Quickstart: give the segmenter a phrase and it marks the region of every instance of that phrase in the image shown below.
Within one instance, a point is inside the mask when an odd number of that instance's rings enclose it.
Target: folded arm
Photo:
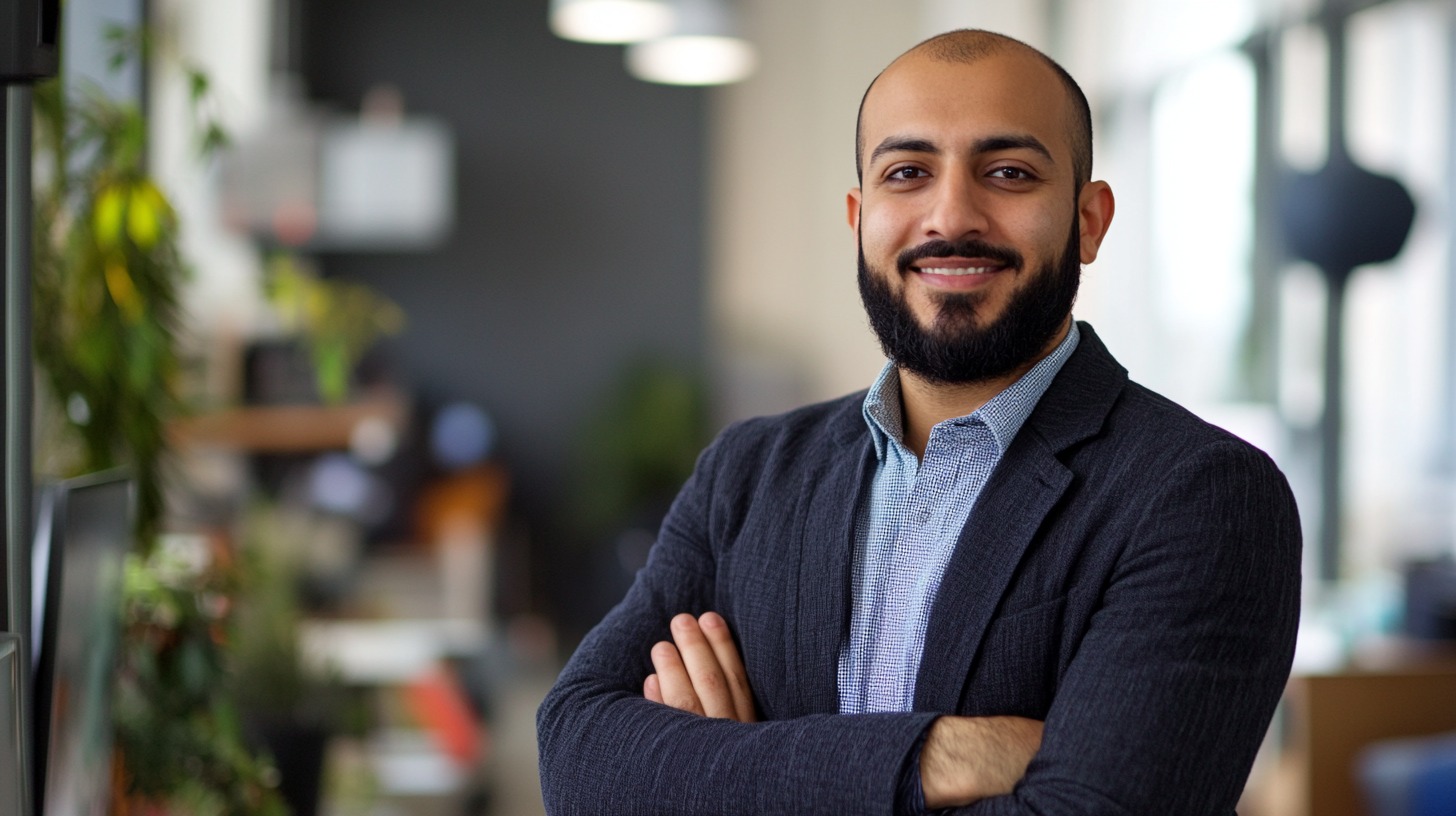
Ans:
[[[554,814],[741,814],[888,813],[896,793],[897,773],[911,748],[934,714],[893,714],[850,717],[828,714],[758,723],[692,713],[647,698],[669,672],[657,671],[658,681],[614,679],[579,657],[602,654],[595,644],[584,644],[543,704],[538,716],[541,775],[547,811]],[[741,716],[731,702],[698,700],[697,708]],[[669,688],[659,692],[689,708],[695,706]],[[647,655],[648,647],[624,648],[620,654]],[[637,679],[649,674],[645,665],[636,671]]]
[[[992,798],[953,812],[970,816],[1010,816],[1014,814],[1162,814],[1231,816],[1288,676],[1299,614],[1301,540],[1295,504],[1283,477],[1265,456],[1239,443],[1219,443],[1192,453],[1161,479],[1161,490],[1144,509],[1099,598],[1099,605],[1061,680],[1046,720],[1042,746],[1022,782],[1010,796]]]
[[[669,513],[648,561],[625,598],[582,642],[540,708],[537,720],[543,795],[549,813],[844,814],[890,812],[899,771],[912,746],[936,716],[931,713],[842,716],[829,713],[758,723],[700,716],[651,701],[644,696],[644,678],[655,672],[650,657],[652,644],[673,638],[668,623],[678,613],[702,614],[715,606],[716,557],[708,534],[715,467],[721,440],[708,450]]]
[[[1010,792],[1024,775],[1028,764],[1041,742],[1042,722],[1014,716],[975,717],[941,716],[930,726],[918,760],[905,770],[918,775],[923,799],[916,798],[914,806],[935,809],[968,804]],[[673,641],[659,641],[651,650],[654,671],[644,682],[644,698],[686,712],[747,723],[755,721],[754,706],[741,656],[724,619],[713,611],[696,618],[689,614],[675,615],[670,624]],[[901,777],[902,795],[908,779]]]
[[[967,814],[1230,814],[1287,675],[1298,611],[1300,533],[1286,484],[1268,460],[1234,444],[1197,451],[1161,480],[1161,494],[1145,506],[1105,586],[1093,587],[1099,606],[1076,646],[1076,653],[1061,676],[1036,756],[1011,794],[982,799],[955,812]],[[653,555],[626,598],[582,643],[538,714],[543,791],[551,813],[886,813],[894,806],[901,769],[921,735],[927,735],[921,769],[931,803],[969,801],[960,790],[940,795],[938,768],[957,778],[980,755],[960,718],[926,713],[845,716],[826,713],[756,724],[675,709],[661,668],[652,665],[651,644],[674,639],[668,622],[681,612],[699,616],[715,606],[715,561],[707,533],[714,455],[711,448],[669,515]],[[652,701],[653,675],[664,705]]]

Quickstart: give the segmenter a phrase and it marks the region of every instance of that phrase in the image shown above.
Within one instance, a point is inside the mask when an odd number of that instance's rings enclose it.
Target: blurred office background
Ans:
[[[1307,780],[1337,778],[1352,808],[1362,807],[1360,747],[1373,740],[1456,728],[1451,665],[1439,642],[1456,637],[1449,559],[1456,551],[1456,213],[1450,200],[1456,173],[1456,5],[1446,0],[1023,0],[722,0],[753,55],[745,78],[717,86],[676,86],[637,78],[621,45],[572,42],[551,30],[549,0],[205,0],[70,0],[67,20],[148,18],[160,43],[145,73],[104,80],[145,103],[151,167],[178,210],[184,252],[195,271],[183,298],[203,415],[317,399],[299,380],[277,276],[359,285],[398,308],[400,329],[372,346],[352,378],[351,402],[380,412],[336,415],[317,441],[282,443],[222,426],[194,427],[173,512],[182,527],[238,517],[253,495],[309,507],[314,641],[370,684],[408,683],[434,652],[380,667],[367,656],[427,640],[458,656],[488,751],[467,756],[481,768],[439,770],[440,787],[411,791],[409,765],[377,772],[372,812],[534,812],[533,705],[576,640],[624,590],[694,452],[725,422],[865,388],[882,364],[853,287],[854,249],[841,202],[854,181],[854,120],[861,93],[880,67],[922,38],[955,27],[989,27],[1046,49],[1079,79],[1094,104],[1097,176],[1112,183],[1119,209],[1099,260],[1087,268],[1076,316],[1092,323],[1134,378],[1269,450],[1292,480],[1306,522],[1306,607],[1297,671],[1310,677],[1388,675],[1436,683],[1428,698],[1378,679],[1353,703],[1372,724],[1358,735],[1310,736],[1321,692],[1312,684],[1285,707],[1256,773],[1250,813],[1341,812],[1310,801]],[[1391,261],[1332,271],[1299,258],[1281,212],[1341,208],[1340,194],[1292,200],[1290,180],[1330,161],[1330,33],[1344,42],[1344,141],[1356,165],[1399,182],[1414,203],[1414,221]],[[185,63],[204,69],[232,147],[204,164],[195,158]],[[1344,272],[1343,394],[1325,394],[1328,280]],[[1327,480],[1329,401],[1343,399],[1338,481]],[[412,631],[347,629],[370,615],[374,622],[446,622]],[[397,734],[392,755],[405,764],[428,749]],[[82,71],[85,46],[70,44],[69,66]]]

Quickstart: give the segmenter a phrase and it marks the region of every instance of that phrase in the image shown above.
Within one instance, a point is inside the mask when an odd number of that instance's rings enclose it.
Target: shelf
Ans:
[[[396,394],[370,395],[350,404],[336,406],[314,405],[248,406],[204,413],[175,421],[169,427],[171,442],[175,448],[217,448],[254,453],[310,453],[349,449],[361,427],[376,421],[397,440],[408,419],[409,411],[404,399]]]

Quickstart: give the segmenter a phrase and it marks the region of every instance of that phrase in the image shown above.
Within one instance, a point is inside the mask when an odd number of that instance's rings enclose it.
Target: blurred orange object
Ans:
[[[432,547],[463,532],[476,536],[492,533],[500,523],[504,514],[510,479],[500,465],[486,464],[454,473],[436,480],[424,486],[418,499],[416,516],[417,540],[422,544]]]
[[[472,708],[455,673],[446,665],[438,665],[434,669],[408,684],[404,690],[406,703],[412,715],[432,736],[438,746],[462,768],[473,768],[486,759],[489,752],[489,735]]]

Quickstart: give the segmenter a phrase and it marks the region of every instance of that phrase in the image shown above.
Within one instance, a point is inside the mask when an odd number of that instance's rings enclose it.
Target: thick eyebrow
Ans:
[[[1041,141],[1030,135],[1002,135],[983,138],[977,141],[973,146],[973,152],[978,154],[1018,149],[1027,149],[1036,152],[1051,162],[1056,163],[1049,150]]]
[[[1049,150],[1041,141],[1030,135],[1012,134],[985,137],[974,142],[971,149],[972,154],[981,154],[1008,150],[1025,149],[1038,153],[1050,162],[1056,163]],[[887,138],[874,148],[869,158],[869,164],[873,165],[883,155],[893,152],[902,152],[938,154],[943,151],[933,142],[922,138],[899,136],[892,136]]]
[[[894,152],[904,152],[937,154],[942,151],[931,141],[919,138],[898,136],[892,136],[887,138],[874,148],[869,158],[869,164],[873,165],[883,154]]]

